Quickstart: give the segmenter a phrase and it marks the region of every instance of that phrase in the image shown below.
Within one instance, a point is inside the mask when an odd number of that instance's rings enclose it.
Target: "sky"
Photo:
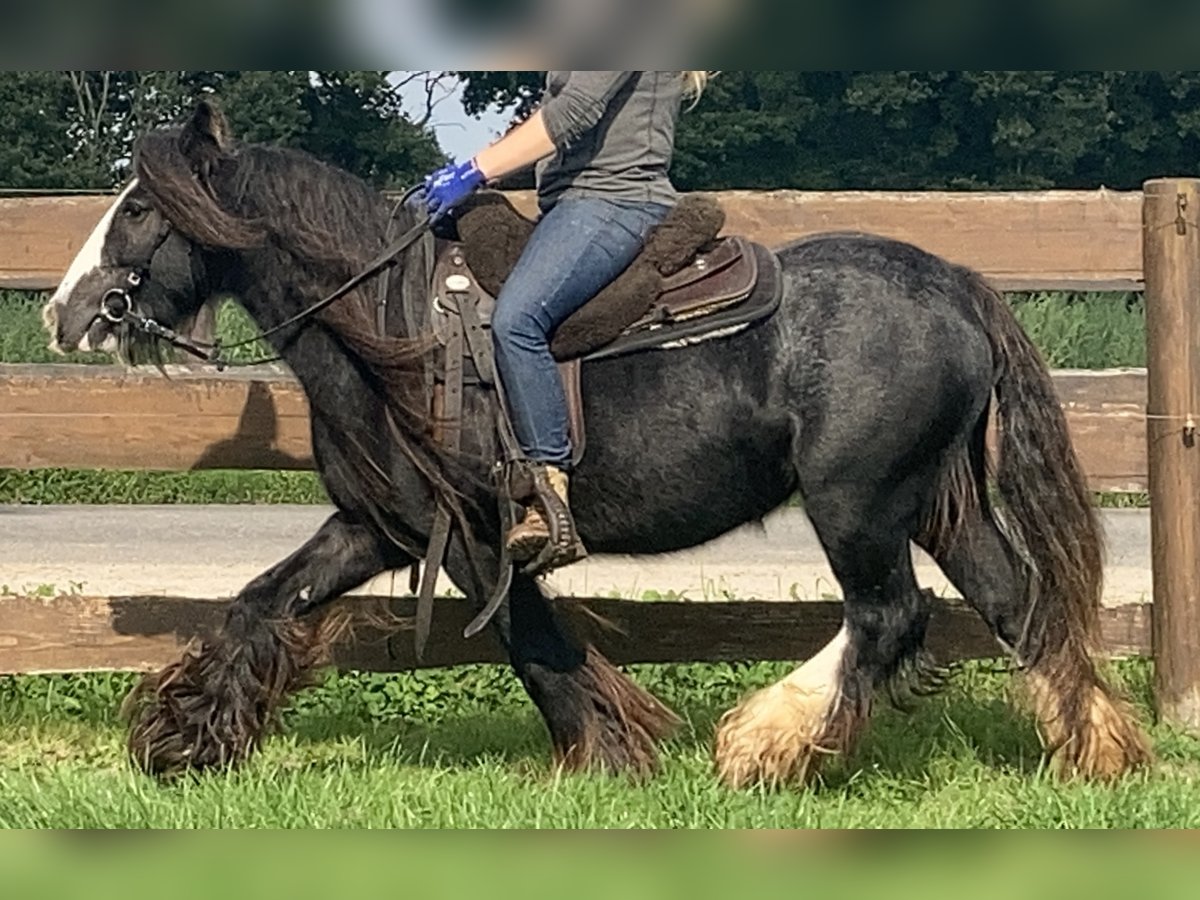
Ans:
[[[477,119],[466,114],[461,103],[460,89],[456,88],[453,94],[446,94],[436,106],[430,123],[443,150],[456,161],[463,161],[476,153],[498,137],[508,125],[510,115],[490,110]],[[425,98],[423,85],[418,81],[401,88],[401,95],[405,98],[407,111],[414,115],[423,114]],[[399,72],[392,76],[397,81],[407,73]]]

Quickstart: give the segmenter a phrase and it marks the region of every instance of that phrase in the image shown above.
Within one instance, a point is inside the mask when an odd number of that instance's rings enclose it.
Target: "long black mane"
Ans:
[[[344,279],[363,265],[385,241],[390,218],[394,215],[404,228],[416,221],[411,209],[399,206],[356,175],[328,164],[304,151],[276,145],[232,142],[226,147],[205,147],[207,162],[197,167],[185,156],[180,129],[165,129],[145,134],[136,145],[134,171],[175,226],[206,247],[232,249],[253,249],[270,239],[294,255],[301,264],[327,267],[328,274]]]
[[[192,149],[192,160],[186,156],[179,129],[150,132],[139,140],[135,154],[135,174],[173,226],[193,242],[211,250],[244,251],[275,249],[285,253],[287,270],[279,273],[308,304],[316,301],[359,272],[395,237],[418,222],[415,211],[378,191],[362,179],[302,151],[274,145],[215,143]],[[480,462],[446,450],[435,438],[435,421],[427,405],[425,371],[433,345],[429,334],[384,335],[378,332],[375,317],[375,279],[316,314],[319,321],[359,365],[387,411],[387,429],[399,449],[431,485],[438,499],[449,506],[467,536],[473,533],[462,504],[476,506],[481,491],[491,493]],[[434,240],[429,234],[407,250],[390,277],[389,303],[400,303],[407,293],[428,291]],[[385,454],[362,447],[358,455],[357,477],[380,524],[388,518],[386,498],[392,489]],[[417,541],[396,537],[398,543],[415,552]],[[300,308],[276,311],[291,316]],[[357,441],[353,433],[345,434],[346,441]]]

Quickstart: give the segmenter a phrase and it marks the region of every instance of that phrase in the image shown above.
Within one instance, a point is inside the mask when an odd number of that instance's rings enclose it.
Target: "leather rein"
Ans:
[[[223,370],[232,364],[222,355],[229,351],[254,344],[308,319],[395,263],[397,257],[415,243],[433,223],[428,217],[423,217],[374,259],[361,271],[328,295],[278,324],[251,338],[227,344],[218,339],[211,343],[190,339],[138,312],[135,298],[136,292],[143,282],[143,275],[137,269],[128,273],[125,287],[111,288],[103,295],[97,316],[115,324],[128,324],[143,333],[163,341]],[[234,365],[253,365],[279,360],[277,356]]]

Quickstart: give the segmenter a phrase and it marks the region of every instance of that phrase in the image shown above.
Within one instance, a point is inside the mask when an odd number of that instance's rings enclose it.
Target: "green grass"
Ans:
[[[822,781],[809,790],[725,790],[713,780],[709,748],[714,721],[746,691],[769,683],[788,670],[785,664],[631,666],[634,676],[684,716],[687,724],[666,748],[662,774],[643,786],[603,775],[558,775],[551,770],[544,730],[508,669],[492,665],[393,675],[332,673],[320,686],[300,695],[285,714],[285,726],[243,770],[163,787],[132,771],[124,759],[115,710],[133,676],[117,674],[2,678],[0,686],[0,827],[675,827],[861,827],[1099,828],[1200,827],[1200,742],[1155,726],[1159,765],[1116,786],[1060,784],[1040,767],[1039,745],[1028,721],[1005,702],[1010,679],[981,662],[963,666],[942,695],[921,701],[912,715],[881,708],[855,756],[826,768]],[[1149,697],[1149,665],[1133,660],[1115,668],[1144,711]]]
[[[0,503],[58,504],[63,503],[324,503],[328,500],[315,472],[215,471],[179,473],[72,470],[0,470]],[[1015,313],[1053,367],[1091,368],[1144,365],[1144,309],[1137,295],[1039,293],[1010,295]],[[0,362],[64,362],[48,350],[40,319],[43,295],[0,291]],[[249,319],[232,303],[224,303],[218,313],[218,333],[228,341],[247,339],[256,333]],[[1148,501],[1144,494],[1097,494],[1097,503],[1109,507],[1145,507]],[[257,345],[233,352],[233,359],[246,360],[269,355],[267,348]],[[66,360],[83,363],[110,363],[104,354],[71,354]]]
[[[102,471],[66,469],[42,469],[29,471],[0,469],[0,503],[56,504],[325,504],[329,500],[315,472],[272,470],[209,470],[192,472]]]
[[[1042,353],[1048,365],[1054,368],[1097,368],[1146,366],[1144,304],[1140,295],[1123,293],[1071,294],[1042,292],[1009,295],[1009,299],[1018,320]]]

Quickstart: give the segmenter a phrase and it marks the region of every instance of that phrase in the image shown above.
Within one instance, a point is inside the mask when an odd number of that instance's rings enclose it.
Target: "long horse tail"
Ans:
[[[995,466],[995,494],[986,492],[986,450],[970,453],[978,503],[1009,542],[1010,554],[1023,562],[1025,592],[1019,637],[1013,649],[1018,665],[1026,671],[1043,740],[1052,754],[1060,750],[1061,768],[1093,776],[1112,776],[1150,760],[1149,742],[1134,721],[1132,709],[1106,686],[1092,659],[1100,648],[1099,617],[1103,590],[1104,538],[1101,523],[1048,369],[1039,352],[1023,330],[1005,299],[976,273],[969,274],[976,307],[992,346],[994,363],[993,389],[998,451]],[[985,411],[975,443],[984,444],[989,414]]]
[[[1089,655],[1098,649],[1105,552],[1103,531],[1087,480],[1071,440],[1068,425],[1046,364],[1001,295],[978,278],[976,295],[993,348],[995,363],[994,387],[996,422],[999,434],[996,479],[1010,536],[1031,566],[1028,603],[1031,613],[1018,653],[1023,664],[1031,664],[1067,640]]]

